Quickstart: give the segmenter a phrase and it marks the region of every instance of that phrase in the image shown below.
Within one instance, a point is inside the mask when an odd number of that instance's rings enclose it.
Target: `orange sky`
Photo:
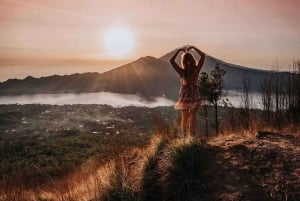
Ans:
[[[112,68],[143,56],[149,55],[158,57],[179,46],[186,44],[192,44],[213,56],[232,63],[259,68],[270,68],[276,61],[285,68],[295,59],[300,59],[300,0],[294,0],[169,0],[160,1],[156,0],[112,0],[108,1],[100,0],[0,0],[0,81],[15,77],[21,78],[27,75],[41,76],[52,74],[68,74],[76,72],[95,71],[101,72]],[[126,27],[134,34],[135,45],[131,54],[123,58],[109,58],[103,43],[103,35],[108,29],[119,26]]]

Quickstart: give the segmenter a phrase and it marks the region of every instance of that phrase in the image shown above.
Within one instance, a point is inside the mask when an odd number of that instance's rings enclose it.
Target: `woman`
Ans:
[[[185,138],[187,135],[187,126],[189,126],[189,134],[193,137],[195,136],[196,120],[196,114],[197,110],[201,105],[201,101],[199,92],[198,81],[198,76],[201,69],[203,65],[205,57],[205,54],[194,46],[188,46],[190,47],[179,48],[170,61],[173,67],[180,77],[181,85],[179,93],[179,99],[176,103],[174,107],[177,110],[181,110],[182,117],[181,122],[181,126],[182,134]],[[201,57],[197,65],[193,55],[188,50],[194,49]],[[176,62],[176,57],[182,50],[184,53],[182,56],[181,61],[182,69]]]

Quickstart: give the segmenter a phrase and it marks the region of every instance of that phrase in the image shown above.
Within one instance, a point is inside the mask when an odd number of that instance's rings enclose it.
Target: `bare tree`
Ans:
[[[248,129],[253,126],[252,117],[253,116],[251,111],[252,107],[252,94],[251,83],[251,79],[248,73],[246,71],[243,75],[242,80],[243,91],[242,100],[243,106],[241,111],[244,118],[242,119],[244,119],[243,123],[245,128]]]
[[[289,110],[291,115],[294,122],[298,124],[300,120],[300,78],[300,60],[296,61],[295,61],[292,66],[292,72],[290,75],[290,87]]]
[[[264,116],[265,121],[269,123],[272,119],[273,104],[272,93],[272,80],[270,76],[269,77],[265,77],[262,81],[261,85],[262,99],[263,108]]]

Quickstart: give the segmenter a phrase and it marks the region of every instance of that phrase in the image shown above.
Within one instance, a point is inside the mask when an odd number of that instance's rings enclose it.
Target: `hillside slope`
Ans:
[[[117,171],[116,178],[119,176],[125,176],[124,180],[128,182],[124,185],[113,185],[101,200],[107,200],[111,199],[118,200],[123,197],[137,198],[137,200],[147,201],[154,200],[176,200],[180,201],[191,200],[226,200],[237,201],[244,200],[259,201],[263,200],[274,201],[284,200],[297,201],[300,199],[300,165],[299,160],[300,154],[299,145],[300,141],[296,136],[279,133],[265,132],[260,132],[255,136],[227,135],[213,138],[206,143],[202,143],[194,141],[182,140],[160,141],[155,151],[147,157],[144,167],[139,174],[138,171],[141,164],[135,161],[140,157],[123,156],[126,158],[126,163],[134,165],[126,165],[128,176],[122,175],[121,171]],[[138,192],[131,190],[130,185],[126,186],[132,179],[138,184],[137,179],[141,179],[141,186]],[[138,199],[138,194],[143,199]]]

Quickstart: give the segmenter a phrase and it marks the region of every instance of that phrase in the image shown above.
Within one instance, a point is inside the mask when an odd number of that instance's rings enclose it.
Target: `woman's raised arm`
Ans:
[[[201,56],[201,57],[197,65],[197,67],[201,69],[203,65],[205,57],[205,53],[200,50],[197,48],[193,46],[188,47],[188,50],[193,49]]]
[[[180,51],[185,51],[185,49],[183,48],[181,48],[177,50],[175,54],[174,54],[170,60],[170,62],[177,73],[181,76],[182,76],[184,72],[182,68],[180,67],[179,66],[176,62],[176,58]]]

